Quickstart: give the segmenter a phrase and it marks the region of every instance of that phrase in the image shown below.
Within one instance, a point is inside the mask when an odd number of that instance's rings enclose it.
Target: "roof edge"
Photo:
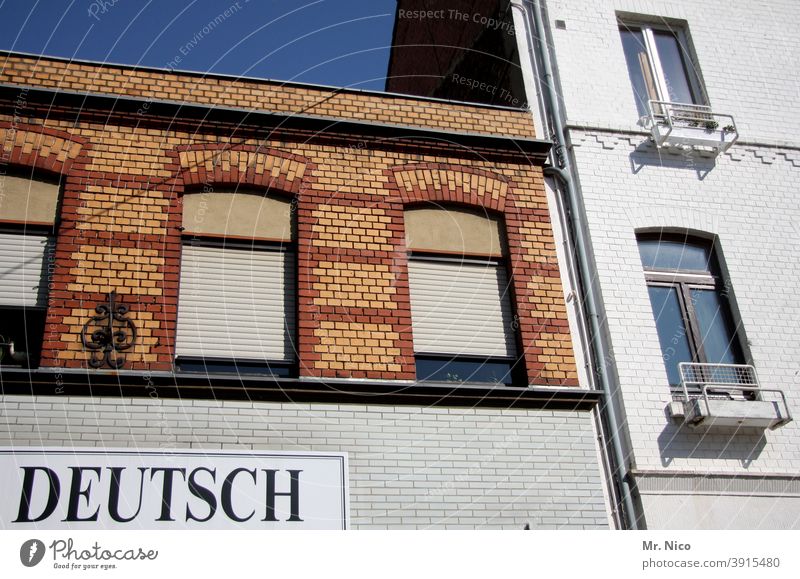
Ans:
[[[0,59],[14,56],[59,62],[70,63],[95,66],[99,68],[114,68],[147,72],[154,72],[195,77],[247,82],[254,82],[284,87],[294,87],[327,91],[332,91],[388,98],[394,98],[426,102],[432,102],[460,106],[525,113],[525,109],[513,107],[476,102],[458,101],[439,98],[367,89],[363,89],[290,81],[284,81],[228,74],[133,65],[120,63],[94,61],[0,49]],[[0,69],[6,66],[4,62],[0,64]]]
[[[216,106],[199,103],[132,97],[123,95],[84,93],[21,85],[0,84],[0,99],[13,104],[24,91],[26,102],[35,102],[51,106],[62,106],[75,108],[77,117],[88,109],[97,109],[112,112],[142,114],[142,108],[146,110],[145,116],[179,118],[212,122],[218,121],[239,124],[255,124],[274,129],[304,129],[322,133],[331,133],[393,139],[420,139],[469,148],[489,149],[506,153],[524,155],[542,165],[551,149],[551,141],[511,137],[479,133],[451,132],[438,129],[404,125],[397,125],[321,116],[315,116]]]

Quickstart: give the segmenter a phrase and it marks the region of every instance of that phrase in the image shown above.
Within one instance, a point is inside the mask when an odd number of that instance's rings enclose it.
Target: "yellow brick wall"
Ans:
[[[422,201],[467,204],[500,213],[505,217],[517,318],[529,383],[577,385],[575,367],[541,171],[523,155],[508,151],[470,151],[442,142],[392,141],[359,135],[339,136],[276,130],[265,136],[259,127],[198,124],[193,130],[175,129],[170,120],[141,115],[135,122],[112,116],[105,122],[60,118],[45,107],[28,103],[24,118],[15,118],[5,102],[0,115],[0,136],[11,163],[62,174],[64,187],[44,345],[43,365],[81,367],[89,360],[79,336],[94,307],[115,289],[139,329],[139,341],[127,356],[126,369],[168,370],[172,368],[181,253],[181,196],[185,190],[236,185],[266,188],[292,197],[297,226],[298,296],[298,365],[302,376],[412,380],[415,376],[403,217],[403,206]],[[117,69],[13,56],[4,68],[2,82],[150,97],[166,85],[169,95],[201,102],[224,102],[288,112],[313,105],[306,113],[466,131],[491,132],[498,128],[530,136],[530,120],[525,113],[351,93],[330,96],[325,90]],[[205,81],[207,90],[196,90]]]
[[[44,87],[68,91],[121,95],[156,100],[175,100],[193,103],[285,113],[433,128],[451,131],[497,134],[532,138],[535,132],[530,114],[524,111],[455,104],[412,98],[382,96],[378,94],[294,85],[254,80],[183,74],[175,72],[130,69],[111,65],[99,65],[0,53],[5,59],[0,74],[0,83]]]

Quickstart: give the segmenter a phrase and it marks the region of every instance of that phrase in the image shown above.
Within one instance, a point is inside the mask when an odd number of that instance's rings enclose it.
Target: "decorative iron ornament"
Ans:
[[[117,292],[110,292],[108,296],[108,302],[97,306],[95,310],[96,314],[84,326],[82,333],[82,342],[84,347],[92,353],[88,364],[95,369],[106,365],[114,369],[120,369],[125,363],[125,355],[120,353],[133,347],[135,343],[137,334],[135,325],[127,316],[130,307],[117,302]]]

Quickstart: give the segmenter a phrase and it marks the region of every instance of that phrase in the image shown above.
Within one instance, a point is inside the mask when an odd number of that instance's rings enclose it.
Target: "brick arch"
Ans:
[[[0,126],[0,147],[9,164],[14,164],[43,170],[66,175],[71,169],[73,164],[87,145],[85,141],[62,131],[55,130],[33,125],[22,125],[3,122]]]
[[[389,171],[403,203],[408,204],[426,201],[450,202],[483,207],[501,212],[505,211],[508,200],[511,195],[511,186],[506,177],[488,171],[455,165],[428,163],[420,163],[392,167]]]
[[[304,177],[309,170],[310,162],[302,156],[271,149],[260,148],[256,146],[232,146],[224,144],[203,144],[177,147],[176,152],[179,169],[185,187],[210,183],[235,185],[246,184],[278,189],[288,193],[296,194],[300,192]]]

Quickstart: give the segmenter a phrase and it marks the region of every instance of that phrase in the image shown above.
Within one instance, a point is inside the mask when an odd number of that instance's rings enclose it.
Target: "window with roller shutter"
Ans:
[[[183,207],[184,242],[182,251],[177,329],[175,352],[177,368],[184,371],[256,373],[285,376],[293,374],[295,363],[296,289],[295,260],[290,201],[259,192],[239,190],[191,193],[184,196]]]
[[[59,181],[35,175],[19,173],[3,176],[2,198],[0,198],[0,365],[34,367],[38,365],[43,337],[48,294],[49,272],[53,262],[54,234],[59,196]]]
[[[509,384],[523,381],[514,323],[512,291],[506,267],[502,222],[499,217],[455,207],[422,206],[407,209],[405,213],[407,247],[410,251],[408,270],[411,301],[413,338],[418,381],[481,382]]]

